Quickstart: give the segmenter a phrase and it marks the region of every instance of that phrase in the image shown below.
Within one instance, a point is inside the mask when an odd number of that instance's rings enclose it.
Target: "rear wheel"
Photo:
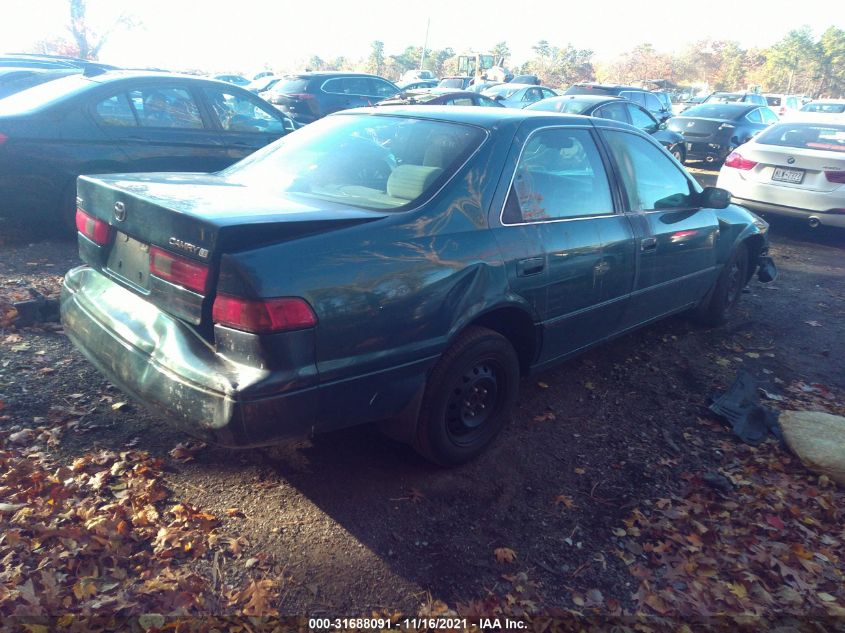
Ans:
[[[507,422],[518,392],[519,366],[517,355],[509,341],[495,331],[480,327],[470,327],[461,334],[443,355],[429,376],[422,402],[414,445],[415,449],[431,461],[444,465],[456,465],[466,462],[480,454],[491,442]]]
[[[672,148],[671,153],[675,157],[677,161],[683,165],[686,160],[686,153],[684,148],[681,144],[677,144]]]
[[[740,244],[735,249],[716,282],[714,289],[708,301],[697,308],[695,314],[697,320],[707,325],[716,326],[724,324],[731,316],[735,310],[747,281],[748,277],[748,250],[745,244]]]

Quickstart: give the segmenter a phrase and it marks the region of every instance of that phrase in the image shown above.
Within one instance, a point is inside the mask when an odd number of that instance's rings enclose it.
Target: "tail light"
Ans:
[[[287,297],[253,300],[218,293],[213,305],[212,316],[215,323],[251,333],[266,333],[296,330],[314,327],[317,322],[316,316],[308,303],[303,299],[295,297]]]
[[[784,115],[786,111],[786,107],[785,106],[781,106],[778,113],[780,117]]]
[[[744,158],[737,152],[733,152],[724,160],[724,166],[725,166],[741,170],[750,170],[758,164],[757,162]]]
[[[79,232],[100,246],[108,244],[110,239],[111,229],[110,225],[106,222],[90,215],[81,209],[77,207],[76,216],[76,227]]]
[[[828,181],[832,183],[845,184],[845,169],[840,171],[825,171],[825,176]]]
[[[205,292],[209,273],[209,267],[204,265],[174,254],[157,247],[150,247],[149,269],[150,273],[160,278],[201,294]]]
[[[0,133],[0,145],[2,145],[8,140],[8,136],[2,133]]]

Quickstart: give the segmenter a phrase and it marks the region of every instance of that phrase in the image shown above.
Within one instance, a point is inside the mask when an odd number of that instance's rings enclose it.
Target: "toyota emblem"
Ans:
[[[791,165],[795,163],[795,158],[791,156],[790,155],[787,159],[787,163]]]
[[[117,201],[114,206],[114,216],[115,220],[120,221],[125,220],[126,214],[126,210],[125,205],[122,201]]]

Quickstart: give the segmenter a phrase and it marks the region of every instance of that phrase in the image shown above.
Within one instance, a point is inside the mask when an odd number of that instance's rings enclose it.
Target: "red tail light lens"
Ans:
[[[208,266],[204,265],[174,254],[157,247],[150,247],[150,262],[149,267],[150,273],[160,278],[199,293],[205,293],[209,272]]]
[[[723,166],[725,166],[741,170],[749,170],[756,166],[759,163],[744,158],[737,152],[732,152],[726,159]]]
[[[825,171],[825,176],[828,181],[832,183],[845,184],[845,170],[841,171]]]
[[[286,297],[257,300],[250,300],[218,293],[213,305],[212,315],[215,323],[244,331],[255,333],[266,333],[288,331],[314,327],[317,322],[316,316],[308,303],[304,299],[293,297]]]
[[[8,136],[2,133],[0,133],[0,145],[2,145],[8,140]]]
[[[109,224],[104,221],[90,215],[81,209],[77,208],[76,215],[76,227],[79,232],[94,242],[99,245],[107,245],[110,239],[111,229]]]

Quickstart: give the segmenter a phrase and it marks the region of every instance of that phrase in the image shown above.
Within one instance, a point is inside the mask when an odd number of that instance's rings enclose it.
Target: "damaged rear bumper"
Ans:
[[[226,446],[239,447],[269,444],[280,437],[308,435],[313,428],[317,404],[316,370],[300,366],[294,369],[258,367],[240,363],[222,354],[185,323],[160,310],[143,298],[123,288],[91,268],[83,266],[69,271],[64,280],[61,299],[61,319],[66,333],[79,350],[114,384],[173,421],[187,433]],[[274,341],[275,350],[284,347],[284,341]],[[311,332],[297,332],[298,337],[313,336]],[[255,336],[229,331],[232,336]]]

